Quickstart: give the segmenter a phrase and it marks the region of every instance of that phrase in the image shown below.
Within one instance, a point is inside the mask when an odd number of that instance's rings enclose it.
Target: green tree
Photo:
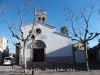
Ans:
[[[60,33],[68,35],[68,30],[66,26],[62,26],[60,30]]]

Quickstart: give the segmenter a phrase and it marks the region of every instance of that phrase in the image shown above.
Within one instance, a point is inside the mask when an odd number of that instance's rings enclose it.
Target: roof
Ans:
[[[47,12],[41,11],[40,12],[36,12],[36,15],[42,15],[43,13],[43,15],[47,14]]]
[[[76,42],[78,43],[74,43],[73,45],[78,44],[83,44],[80,42]]]
[[[6,39],[6,37],[2,36],[0,36],[0,38],[2,38]]]
[[[35,22],[37,23],[44,24],[53,28],[57,28],[56,27],[52,25],[45,22]],[[56,34],[64,36],[69,38],[73,38],[71,36],[63,34],[58,32],[53,32]],[[23,26],[24,27],[25,27],[32,24],[33,23],[30,23]]]
[[[56,27],[50,24],[43,22],[37,22],[35,23],[39,23],[47,25],[51,27],[56,28]],[[25,27],[32,24],[34,22],[30,22],[32,23],[29,23],[23,26],[24,27]]]
[[[52,25],[45,22],[37,22],[39,23],[47,25],[51,27],[56,28],[56,27]]]
[[[65,36],[69,38],[73,38],[71,36],[64,34],[57,32],[53,32],[60,35]]]

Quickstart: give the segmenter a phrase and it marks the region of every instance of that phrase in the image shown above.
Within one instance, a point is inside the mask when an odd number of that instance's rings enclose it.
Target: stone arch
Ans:
[[[44,62],[45,60],[45,56],[46,44],[41,40],[35,40],[33,44],[33,61],[36,62]]]
[[[35,40],[35,42],[33,44],[33,48],[46,48],[46,45],[43,41],[39,40]]]

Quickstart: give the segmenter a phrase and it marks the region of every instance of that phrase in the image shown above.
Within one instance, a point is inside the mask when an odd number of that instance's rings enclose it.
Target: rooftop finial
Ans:
[[[47,7],[43,8],[43,6],[41,2],[38,6],[35,6],[38,8],[38,12],[36,12],[36,16],[35,14],[36,20],[34,21],[38,22],[36,21],[41,22],[47,22],[47,13],[43,11],[46,9],[47,9]]]
[[[41,2],[40,11],[40,12],[44,10]]]
[[[38,12],[42,12],[48,8],[48,6],[43,8],[43,3],[41,3],[37,6],[39,10],[38,11]]]

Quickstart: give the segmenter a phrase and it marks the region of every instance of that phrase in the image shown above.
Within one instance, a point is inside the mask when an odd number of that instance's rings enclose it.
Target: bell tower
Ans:
[[[41,11],[40,11],[36,13],[36,22],[47,22],[47,12]]]

